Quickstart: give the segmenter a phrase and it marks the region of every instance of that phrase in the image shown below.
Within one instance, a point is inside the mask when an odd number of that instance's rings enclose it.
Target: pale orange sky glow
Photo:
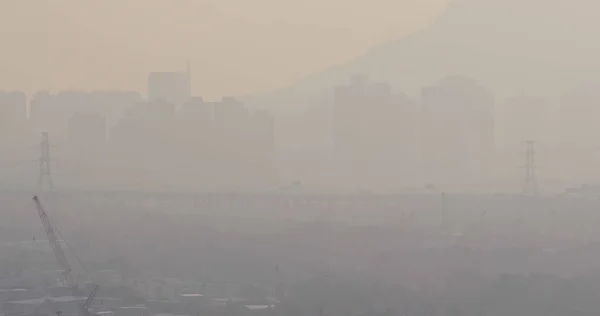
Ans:
[[[40,89],[56,90],[65,89],[132,89],[145,92],[145,79],[148,71],[184,70],[186,58],[192,61],[194,93],[212,98],[221,96],[262,92],[287,85],[318,70],[341,63],[356,57],[378,44],[423,27],[430,23],[443,8],[443,0],[385,0],[363,1],[335,0],[257,0],[253,1],[241,0],[126,0],[80,1],[71,0],[39,1],[0,0],[0,40],[2,47],[0,62],[0,89],[16,89],[31,92]]]

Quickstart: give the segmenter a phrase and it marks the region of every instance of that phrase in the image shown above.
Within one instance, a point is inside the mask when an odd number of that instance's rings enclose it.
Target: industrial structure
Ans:
[[[33,200],[35,202],[38,214],[40,218],[53,252],[58,262],[60,267],[63,271],[63,275],[66,285],[72,292],[73,297],[77,298],[81,297],[81,292],[76,281],[69,263],[66,257],[56,233],[52,225],[51,224],[46,212],[38,197],[34,195]],[[87,298],[82,303],[76,302],[81,316],[90,316],[90,312],[89,309],[93,301],[99,286],[95,286]]]

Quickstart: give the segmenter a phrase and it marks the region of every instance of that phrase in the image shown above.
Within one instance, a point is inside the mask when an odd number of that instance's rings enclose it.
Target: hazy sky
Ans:
[[[443,0],[179,0],[53,0],[0,0],[0,89],[22,89],[30,92],[40,89],[133,89],[145,92],[146,72],[154,70],[184,70],[186,58],[192,61],[194,93],[213,98],[221,96],[259,92],[286,85],[310,73],[353,58],[381,42],[392,39],[427,25],[443,8]]]

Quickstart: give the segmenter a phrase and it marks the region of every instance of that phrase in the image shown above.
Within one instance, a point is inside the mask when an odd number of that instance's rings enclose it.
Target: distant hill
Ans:
[[[403,38],[380,46],[354,61],[328,69],[310,76],[289,87],[258,97],[250,98],[250,103],[265,104],[270,107],[291,109],[301,107],[328,96],[333,86],[347,82],[354,73],[368,74],[374,81],[389,81],[397,89],[418,97],[421,86],[434,84],[447,75],[461,74],[472,77],[495,93],[497,97],[507,97],[523,91],[539,96],[556,95],[566,91],[584,89],[599,86],[600,62],[600,21],[596,18],[600,9],[600,1],[594,0],[456,0],[449,3],[446,11],[429,27]]]

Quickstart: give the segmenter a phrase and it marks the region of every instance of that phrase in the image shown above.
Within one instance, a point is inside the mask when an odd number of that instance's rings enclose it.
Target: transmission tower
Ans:
[[[531,195],[538,196],[538,185],[536,173],[535,158],[535,141],[526,141],[526,151],[525,178],[525,182],[522,193],[524,195]]]
[[[49,137],[47,132],[43,132],[41,141],[40,146],[41,151],[39,159],[39,174],[37,184],[37,190],[40,191],[43,189],[44,180],[46,180],[49,190],[52,191],[54,190],[54,183],[52,178],[51,163],[50,150]]]

